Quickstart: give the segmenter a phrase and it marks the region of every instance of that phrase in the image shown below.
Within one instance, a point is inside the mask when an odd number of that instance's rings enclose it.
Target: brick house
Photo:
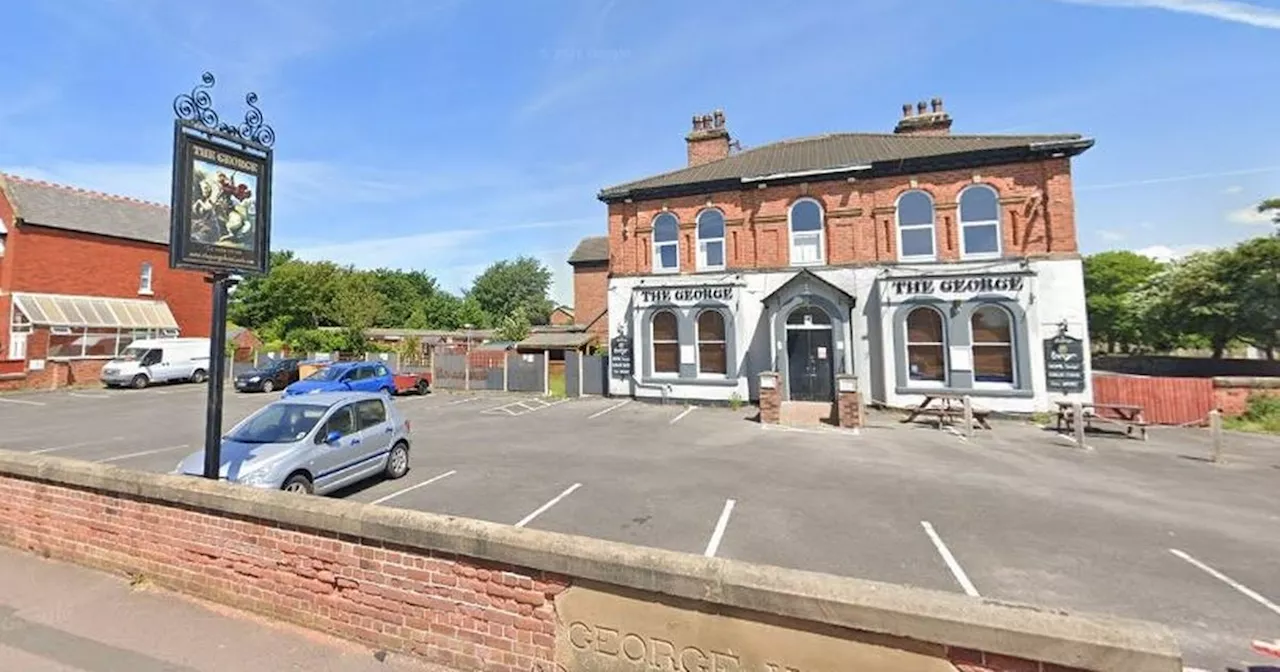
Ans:
[[[571,306],[557,305],[550,313],[548,321],[550,325],[557,326],[568,326],[575,324],[574,310]]]
[[[6,322],[0,332],[0,389],[47,388],[96,381],[102,365],[135,339],[179,336],[208,337],[211,317],[211,291],[202,273],[170,270],[168,257],[169,209],[163,205],[0,174],[0,314]]]
[[[609,263],[610,241],[608,236],[591,236],[583,239],[571,254],[568,260],[574,271],[574,303],[573,312],[576,324],[595,336],[598,342],[603,343],[607,340],[609,327],[606,300],[609,284],[610,267]]]
[[[1093,140],[1079,135],[952,135],[952,119],[936,99],[906,106],[892,133],[839,133],[787,140],[734,152],[723,112],[695,117],[687,141],[687,167],[603,190],[597,196],[608,208],[608,237],[585,239],[575,252],[575,305],[580,319],[605,311],[608,336],[629,336],[633,345],[633,376],[609,381],[612,394],[710,400],[757,399],[760,373],[778,372],[783,400],[830,401],[838,374],[855,375],[859,393],[869,402],[903,407],[938,393],[971,395],[991,410],[1032,411],[1049,407],[1044,341],[1062,333],[1080,340],[1089,353],[1081,262],[1077,247],[1070,160],[1093,146]],[[1052,398],[1091,400],[1086,356],[1083,391]]]

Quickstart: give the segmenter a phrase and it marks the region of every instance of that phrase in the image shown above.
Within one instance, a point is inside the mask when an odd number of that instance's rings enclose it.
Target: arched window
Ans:
[[[933,308],[925,307],[917,307],[909,313],[906,319],[908,372],[910,381],[918,383],[944,383],[946,379],[946,338],[942,314]]]
[[[825,311],[819,308],[809,306],[795,309],[787,317],[786,324],[792,326],[831,325],[831,319]]]
[[[723,269],[725,265],[725,229],[724,216],[718,209],[708,209],[701,212],[697,218],[698,260],[698,270],[710,270]]]
[[[675,215],[665,212],[656,216],[653,221],[653,249],[654,253],[653,266],[655,272],[673,272],[679,270],[679,240],[678,221]]]
[[[138,294],[149,294],[153,293],[152,282],[152,275],[153,271],[152,266],[149,262],[142,262],[140,270],[139,287]]]
[[[897,205],[897,223],[899,258],[905,260],[931,260],[935,258],[934,208],[932,199],[927,193],[920,191],[909,191],[899,197]]]
[[[975,310],[971,318],[973,370],[975,383],[992,383],[1006,385],[1014,385],[1015,381],[1012,329],[1012,319],[1008,311],[998,306],[986,305]]]
[[[975,185],[965,188],[959,197],[959,211],[961,250],[963,256],[999,256],[1001,249],[1000,216],[998,195],[994,189],[986,185]]]
[[[680,353],[678,333],[678,323],[676,315],[670,311],[662,311],[654,314],[651,324],[651,339],[653,370],[654,374],[678,374],[680,367]]]
[[[727,374],[726,329],[724,315],[718,311],[709,309],[702,312],[698,315],[697,321],[698,369],[699,373],[718,374]]]
[[[825,260],[825,243],[823,210],[820,204],[812,199],[802,199],[792,205],[789,212],[790,228],[790,260],[792,265],[811,264],[822,264]]]
[[[0,219],[0,255],[3,255],[5,247],[4,248],[7,231],[5,224],[3,219]]]

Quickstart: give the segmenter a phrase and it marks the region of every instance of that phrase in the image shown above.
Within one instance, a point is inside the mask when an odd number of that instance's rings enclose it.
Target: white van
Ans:
[[[129,344],[120,356],[106,363],[99,377],[107,387],[125,386],[143,388],[152,383],[183,381],[202,383],[207,380],[210,354],[210,339],[206,338],[138,339]]]

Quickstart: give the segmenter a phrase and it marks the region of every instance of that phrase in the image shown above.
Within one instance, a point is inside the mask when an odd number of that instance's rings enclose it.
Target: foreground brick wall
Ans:
[[[530,672],[539,661],[551,661],[554,632],[552,600],[568,584],[562,578],[443,554],[425,554],[338,536],[284,529],[262,521],[222,517],[158,504],[0,476],[0,542],[52,557],[140,575],[163,586],[391,650],[414,653],[433,662],[466,670]]]
[[[1247,410],[1249,398],[1254,395],[1276,397],[1280,397],[1280,378],[1214,378],[1213,383],[1213,405],[1228,417],[1241,415]]]

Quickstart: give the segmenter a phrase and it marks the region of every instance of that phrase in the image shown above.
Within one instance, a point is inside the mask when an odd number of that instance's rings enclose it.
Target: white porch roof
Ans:
[[[178,329],[179,325],[165,301],[82,296],[75,296],[14,292],[12,295],[15,307],[34,325],[72,327],[138,329]]]

